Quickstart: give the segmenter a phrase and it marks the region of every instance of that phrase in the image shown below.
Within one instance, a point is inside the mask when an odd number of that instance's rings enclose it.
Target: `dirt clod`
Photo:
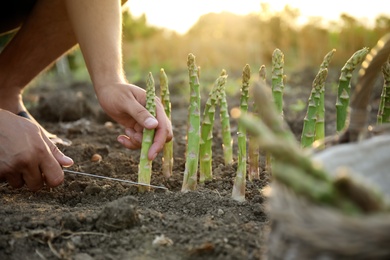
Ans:
[[[81,224],[73,214],[67,214],[63,217],[62,221],[62,225],[63,229],[75,231],[81,228]]]
[[[139,224],[139,218],[138,213],[136,207],[136,198],[129,196],[128,196],[118,199],[107,204],[100,213],[96,222],[96,227],[100,230],[110,231],[114,231],[131,228]]]

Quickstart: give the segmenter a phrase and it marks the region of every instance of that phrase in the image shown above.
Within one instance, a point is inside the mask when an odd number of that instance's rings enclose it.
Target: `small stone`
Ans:
[[[84,222],[86,222],[87,217],[85,213],[78,213],[76,216],[78,221],[81,223]]]
[[[112,122],[108,121],[107,122],[106,121],[104,125],[107,129],[111,129],[115,126],[114,125]]]
[[[75,246],[81,246],[82,244],[81,236],[73,236],[72,235],[71,240]]]
[[[88,254],[86,253],[79,253],[74,256],[74,260],[93,260],[94,258]]]
[[[168,237],[167,237],[163,234],[159,236],[156,236],[152,243],[155,246],[169,246],[173,245],[173,241]]]
[[[102,160],[102,156],[100,154],[94,153],[96,154],[93,154],[90,160],[92,161],[90,162],[101,162]]]

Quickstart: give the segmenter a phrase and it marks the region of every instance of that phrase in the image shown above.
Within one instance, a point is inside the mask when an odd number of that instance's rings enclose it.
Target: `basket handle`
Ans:
[[[367,123],[370,109],[369,102],[374,84],[373,84],[376,77],[382,66],[387,60],[390,54],[390,33],[388,33],[379,40],[377,44],[366,57],[359,71],[359,75],[358,82],[351,98],[351,102],[350,106],[351,110],[350,117],[350,122],[346,131],[341,135],[339,140],[341,143],[350,142],[354,142],[358,140],[361,134],[365,132],[365,127]]]

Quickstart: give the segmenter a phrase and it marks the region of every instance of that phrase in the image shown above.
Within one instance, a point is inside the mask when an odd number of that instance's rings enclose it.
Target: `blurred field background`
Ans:
[[[259,10],[247,15],[239,15],[227,12],[211,13],[200,16],[197,22],[186,32],[182,34],[165,28],[149,25],[147,15],[136,16],[132,15],[131,2],[124,12],[123,21],[123,44],[124,66],[129,82],[144,86],[144,82],[149,71],[157,78],[160,68],[164,68],[169,78],[173,93],[187,90],[187,85],[181,84],[187,80],[187,55],[192,52],[196,57],[197,65],[201,67],[201,81],[205,83],[205,94],[223,68],[229,75],[227,86],[228,91],[234,92],[239,90],[239,83],[243,67],[248,63],[255,75],[262,64],[266,66],[269,78],[271,71],[271,59],[273,51],[278,48],[284,53],[286,81],[286,85],[295,82],[301,82],[300,78],[308,78],[309,89],[321,62],[325,54],[333,49],[337,49],[329,69],[334,71],[337,79],[337,73],[354,52],[364,47],[373,47],[381,36],[390,31],[390,15],[379,15],[372,24],[354,17],[347,13],[341,14],[337,20],[331,21],[326,21],[321,17],[310,17],[305,23],[301,22],[300,10],[287,5],[281,11],[273,11],[268,3],[259,3]],[[47,81],[51,79],[68,83],[76,81],[90,81],[80,50],[76,48],[40,77],[37,82]],[[0,46],[4,46],[9,36],[2,36],[0,40]]]
[[[242,68],[248,63],[255,74],[263,63],[271,73],[271,57],[275,48],[279,48],[285,55],[285,72],[287,76],[286,82],[291,72],[317,70],[325,54],[331,50],[337,49],[330,67],[338,71],[354,52],[364,47],[373,47],[381,36],[390,31],[390,16],[382,15],[375,18],[375,23],[371,24],[353,17],[346,13],[341,15],[338,20],[326,22],[320,17],[312,17],[302,24],[299,9],[286,5],[282,11],[272,11],[270,4],[261,4],[261,10],[248,15],[238,15],[226,12],[218,13],[211,13],[201,16],[195,24],[184,34],[180,34],[161,28],[148,26],[146,16],[136,17],[132,16],[130,3],[129,12],[125,12],[124,21],[124,45],[125,67],[129,77],[135,81],[144,78],[149,70],[156,74],[162,66],[172,78],[186,70],[186,59],[189,52],[193,53],[196,57],[197,63],[201,68],[201,78],[208,79],[209,77],[216,78],[222,69],[226,69],[230,81],[241,76]]]

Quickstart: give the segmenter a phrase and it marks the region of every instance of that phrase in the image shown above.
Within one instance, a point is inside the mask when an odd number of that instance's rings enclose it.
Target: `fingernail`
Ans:
[[[69,166],[73,165],[74,161],[69,157],[68,156],[64,156],[63,165],[64,166]]]
[[[125,129],[125,134],[130,137],[134,134],[134,131],[132,129],[128,128]]]
[[[154,128],[158,125],[158,121],[154,118],[150,117],[148,118],[144,121],[144,124],[147,129],[148,128]]]
[[[124,144],[124,140],[122,138],[118,137],[117,140],[119,143],[123,145]]]
[[[157,153],[155,153],[154,155],[153,153],[152,160],[153,160],[157,157]]]

